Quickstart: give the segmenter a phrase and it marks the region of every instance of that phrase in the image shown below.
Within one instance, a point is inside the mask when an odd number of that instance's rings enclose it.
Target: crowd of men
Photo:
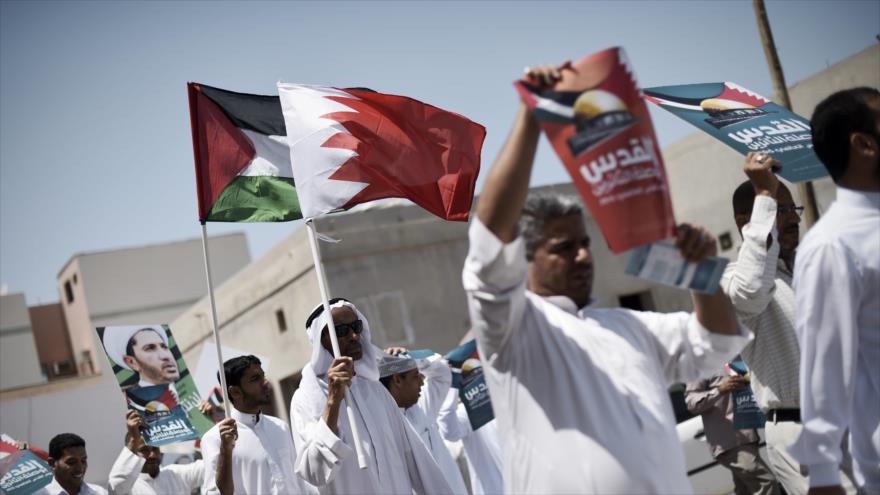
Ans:
[[[496,419],[474,431],[451,383],[450,366],[439,356],[414,360],[403,348],[380,349],[372,344],[369,322],[352,302],[339,298],[316,308],[305,323],[313,353],[290,404],[290,424],[262,412],[270,403],[270,387],[258,358],[244,355],[224,363],[229,415],[201,438],[202,460],[186,465],[161,466],[160,449],[143,444],[143,419],[130,412],[125,444],[110,474],[110,491],[117,494],[191,493],[252,494],[401,494],[466,493],[465,478],[444,441],[463,441],[472,493],[636,493],[679,494],[692,492],[667,388],[674,383],[688,383],[687,406],[703,416],[713,455],[734,474],[738,493],[814,494],[880,493],[880,91],[859,87],[831,95],[818,105],[811,120],[814,149],[837,185],[837,199],[799,245],[800,208],[773,172],[783,165],[766,154],[752,153],[745,160],[746,181],[733,194],[733,214],[744,241],[736,262],[730,264],[715,294],[692,293],[694,311],[668,314],[590,307],[595,271],[581,205],[574,198],[527,194],[539,133],[539,124],[523,104],[486,181],[469,229],[470,247],[462,274],[472,323]],[[43,492],[53,495],[103,493],[103,489],[82,482],[87,464],[85,441],[71,433],[54,437],[47,453],[56,478]],[[765,417],[766,458],[761,456],[755,431],[730,429],[730,394],[750,385]],[[674,241],[684,258],[696,262],[716,253],[716,239],[702,227],[682,223]],[[566,67],[539,66],[525,74],[537,86],[551,87]],[[724,365],[740,355],[750,369],[750,380],[724,374]],[[334,358],[328,330],[332,318],[341,356]],[[353,407],[354,429],[342,404]]]

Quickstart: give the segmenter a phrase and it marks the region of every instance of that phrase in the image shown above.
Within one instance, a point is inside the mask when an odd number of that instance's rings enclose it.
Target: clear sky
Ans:
[[[488,135],[483,150],[483,174],[489,168],[508,131],[518,100],[511,83],[526,66],[576,59],[609,46],[624,45],[643,86],[730,80],[770,97],[773,89],[749,1],[624,2],[215,2],[0,1],[0,6],[0,280],[12,292],[25,292],[30,305],[58,300],[54,277],[74,253],[199,237],[192,152],[185,82],[195,81],[235,91],[274,94],[276,81],[361,87],[410,96],[463,114],[487,127]],[[880,1],[769,1],[767,7],[787,81],[792,84],[874,43],[880,30]],[[294,224],[209,224],[209,233],[246,231],[254,259],[300,225]],[[536,185],[568,181],[567,174],[544,141],[531,182]],[[668,145],[693,131],[687,124],[652,108],[660,145]]]

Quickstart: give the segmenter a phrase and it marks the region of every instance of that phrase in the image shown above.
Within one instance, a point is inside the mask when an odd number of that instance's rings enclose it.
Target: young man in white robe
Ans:
[[[580,203],[548,195],[526,201],[532,166],[540,132],[539,124],[526,106],[521,104],[514,126],[486,180],[469,232],[470,246],[463,273],[472,322],[502,440],[505,493],[691,493],[667,386],[710,375],[741,350],[751,333],[739,326],[729,299],[720,291],[712,295],[691,293],[696,313],[663,314],[616,309],[589,309],[594,267]],[[697,262],[717,251],[715,238],[703,229],[681,224],[675,240],[683,258]],[[546,66],[528,70],[526,77],[539,88],[551,89],[566,70],[574,77],[570,64],[559,68]],[[601,82],[605,74],[578,74]]]
[[[230,416],[212,427],[202,438],[201,445],[205,466],[204,481],[201,493],[226,495],[239,494],[282,495],[313,494],[318,491],[298,477],[295,472],[297,450],[287,424],[278,418],[263,414],[261,410],[271,402],[271,386],[266,378],[259,359],[249,354],[228,360],[223,364],[230,405],[229,410]]]
[[[378,349],[371,344],[368,322],[353,304],[343,299],[333,299],[330,306],[342,356],[338,361],[340,366],[354,367],[354,375],[344,399],[353,406],[367,468],[359,469],[351,427],[337,391],[345,391],[346,385],[333,383],[329,378],[333,356],[327,327],[328,317],[320,304],[305,322],[312,347],[312,359],[303,370],[301,383],[291,400],[291,428],[295,436],[298,449],[297,474],[317,487],[322,494],[358,494],[371,493],[420,494],[451,493],[450,488],[438,466],[391,396],[379,381],[377,361]],[[332,450],[340,453],[335,459],[325,453]]]
[[[163,456],[159,447],[146,445],[140,431],[147,426],[143,417],[135,411],[129,411],[126,417],[126,443],[113,465],[109,477],[109,490],[111,495],[153,495],[179,493],[188,494],[199,488],[203,484],[204,470],[204,462],[200,460],[184,465],[161,466]]]
[[[425,359],[417,360],[407,356],[405,348],[396,347],[387,349],[385,354],[379,359],[380,382],[386,387],[414,429],[418,433],[442,471],[454,494],[468,494],[459,468],[449,451],[440,433],[437,420],[445,398],[450,389],[452,381],[452,374],[449,366],[438,353]]]

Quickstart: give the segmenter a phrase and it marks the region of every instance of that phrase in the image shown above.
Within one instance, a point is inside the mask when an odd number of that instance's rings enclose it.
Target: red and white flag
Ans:
[[[303,217],[309,218],[369,201],[386,198],[406,198],[439,217],[449,220],[467,221],[480,165],[480,153],[486,131],[484,127],[460,115],[402,96],[384,94],[365,89],[347,89],[279,83],[278,87],[297,192]]]

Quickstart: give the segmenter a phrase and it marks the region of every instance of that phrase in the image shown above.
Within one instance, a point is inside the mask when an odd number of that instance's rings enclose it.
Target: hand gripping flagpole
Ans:
[[[320,255],[320,248],[317,241],[317,235],[313,219],[309,218],[305,221],[309,235],[309,239],[325,315],[327,315],[328,327],[328,332],[333,350],[334,358],[339,358],[341,354],[334,324],[329,307],[329,300],[326,280]],[[361,436],[355,420],[353,405],[355,399],[345,390],[345,407],[352,433],[357,455],[359,469],[367,469],[366,457],[360,440]],[[323,370],[313,370],[317,373]]]
[[[212,279],[209,260],[208,241],[205,221],[201,221],[202,231],[202,241],[206,276],[212,313],[213,329],[213,333],[217,355],[219,375],[222,389],[222,395],[224,403],[224,417],[229,419],[230,415],[231,402],[229,400],[220,340],[218,319]]]

